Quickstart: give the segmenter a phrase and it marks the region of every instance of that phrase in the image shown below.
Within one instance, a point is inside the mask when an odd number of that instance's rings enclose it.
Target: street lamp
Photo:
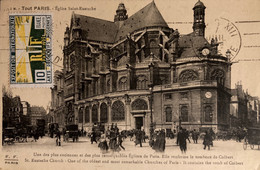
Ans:
[[[179,119],[179,129],[180,131],[182,120],[182,116],[180,114]]]
[[[150,135],[149,144],[152,148],[153,138],[153,134],[154,130],[153,123],[153,114],[152,110],[153,96],[153,86],[151,83],[149,86],[150,95],[148,99],[149,99],[150,105],[149,103],[150,107],[150,114],[151,112],[150,117]]]

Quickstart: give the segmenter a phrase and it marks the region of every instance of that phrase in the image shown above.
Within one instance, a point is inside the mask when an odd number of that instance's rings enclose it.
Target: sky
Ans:
[[[249,92],[253,96],[260,96],[259,79],[260,81],[260,15],[260,0],[228,0],[204,0],[203,2],[206,7],[206,14],[205,18],[206,26],[206,38],[215,35],[223,35],[224,37],[222,46],[223,50],[227,47],[237,48],[236,56],[233,60],[232,71],[232,89],[237,82],[241,81],[243,88]],[[127,11],[129,17],[153,0],[112,0],[108,1],[102,0],[78,0],[74,1],[62,0],[29,1],[25,4],[19,1],[9,0],[3,0],[1,6],[1,21],[4,21],[0,25],[1,34],[0,35],[1,45],[0,51],[1,55],[0,59],[1,85],[9,86],[8,81],[9,66],[8,65],[9,60],[8,21],[8,13],[12,13],[10,7],[29,10],[20,10],[20,13],[49,13],[53,15],[53,58],[58,57],[62,59],[62,53],[64,32],[67,25],[70,25],[70,20],[73,9],[75,13],[113,21],[114,15],[119,3],[122,2],[125,4]],[[192,9],[197,0],[155,0],[156,5],[170,28],[177,29],[182,34],[187,34],[192,32],[193,13]],[[37,105],[47,107],[51,99],[51,93],[50,88],[24,88],[10,88],[14,95],[19,95],[23,101],[27,101],[32,105]],[[224,28],[229,24],[235,27],[234,31],[240,35],[239,38],[231,37],[232,33],[230,34]],[[54,70],[60,70],[62,65],[62,60],[53,65]],[[49,7],[50,10],[46,11],[37,10],[41,7]],[[89,8],[89,10],[83,10],[79,8]]]

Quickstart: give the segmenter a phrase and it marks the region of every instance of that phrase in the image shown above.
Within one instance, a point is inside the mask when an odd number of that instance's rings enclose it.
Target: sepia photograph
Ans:
[[[260,1],[256,0],[241,1],[229,0],[107,0],[43,0],[0,0],[0,6],[0,70],[1,100],[0,104],[1,140],[0,170],[69,169],[174,169],[217,169],[260,170],[260,90],[259,86],[260,76],[260,13],[259,9]]]

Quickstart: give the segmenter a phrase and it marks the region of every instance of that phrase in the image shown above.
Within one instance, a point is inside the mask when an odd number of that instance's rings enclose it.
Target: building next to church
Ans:
[[[188,129],[195,129],[212,128],[217,131],[228,128],[231,76],[231,64],[229,60],[230,52],[227,52],[227,57],[218,54],[218,42],[214,38],[209,43],[205,38],[205,5],[199,0],[193,7],[194,20],[192,33],[181,36],[177,29],[170,28],[153,1],[129,17],[124,4],[120,3],[114,17],[114,22],[88,16],[72,13],[70,27],[66,28],[64,39],[64,54],[63,67],[64,82],[65,124],[77,124],[86,130],[91,129],[92,125],[97,122],[105,123],[106,127],[114,123],[122,130],[125,129],[144,128],[146,132],[149,132],[150,123],[153,122],[155,128],[173,129],[180,125]]]
[[[58,123],[61,128],[65,126],[66,121],[66,117],[64,117],[68,114],[64,114],[66,109],[64,101],[64,76],[63,71],[56,70],[54,74],[54,85],[51,89],[51,97],[52,99],[50,105],[49,112],[47,116],[48,118],[47,122],[50,123]]]
[[[236,83],[236,84],[234,89],[231,89],[231,96],[232,94],[230,105],[230,113],[231,117],[230,122],[230,127],[239,127],[237,126],[243,127],[254,126],[260,123],[259,118],[259,107],[260,105],[259,98],[255,96],[251,96],[246,89],[246,93],[243,89],[243,87],[241,82]]]
[[[45,109],[43,108],[45,107],[39,106],[31,106],[31,115],[30,117],[31,121],[31,125],[36,126],[37,126],[37,120],[40,119],[44,119],[45,121],[46,117],[47,114]]]

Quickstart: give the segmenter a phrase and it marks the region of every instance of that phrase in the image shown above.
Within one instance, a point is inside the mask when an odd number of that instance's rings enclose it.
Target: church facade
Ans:
[[[203,3],[198,1],[193,8],[194,14],[193,32],[186,35],[180,35],[177,29],[170,29],[153,1],[133,15],[128,17],[124,4],[120,2],[113,22],[73,13],[71,19],[71,26],[67,27],[64,36],[64,54],[63,67],[64,80],[65,124],[76,124],[88,131],[94,123],[101,122],[107,127],[114,123],[122,130],[126,129],[143,128],[148,132],[151,122],[156,128],[175,129],[180,125],[188,130],[195,129],[212,128],[216,131],[225,129],[228,125],[231,76],[231,65],[228,58],[218,54],[218,41],[213,39],[209,43],[205,38],[205,7]]]

